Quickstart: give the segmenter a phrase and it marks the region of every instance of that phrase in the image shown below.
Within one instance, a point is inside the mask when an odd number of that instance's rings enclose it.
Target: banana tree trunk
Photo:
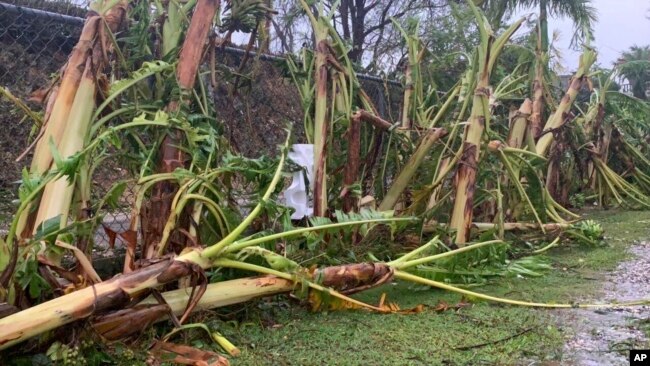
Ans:
[[[544,66],[543,61],[544,57],[538,49],[535,70],[535,77],[533,83],[533,100],[531,120],[531,131],[534,138],[538,139],[543,129],[544,96]]]
[[[473,214],[474,193],[476,184],[477,166],[479,160],[480,146],[486,122],[490,117],[488,104],[489,98],[489,73],[487,69],[484,69],[479,80],[474,95],[471,115],[465,135],[465,140],[463,144],[463,151],[455,179],[456,185],[455,189],[456,193],[450,225],[452,229],[456,230],[456,242],[460,247],[469,240],[469,237]]]
[[[211,266],[213,262],[198,252],[194,251],[172,259],[163,259],[154,264],[54,299],[0,319],[0,350],[5,349],[38,335],[76,321],[125,307],[133,300],[147,294],[149,290],[181,279]],[[313,276],[326,286],[331,286],[344,293],[352,293],[372,287],[390,280],[394,271],[385,264],[362,263],[341,266],[327,267],[316,271]],[[288,284],[283,281],[272,283],[262,281],[242,293],[232,294],[214,294],[204,300],[204,304],[215,302],[215,297],[221,297],[224,304],[236,299],[245,300],[253,297],[267,295],[275,291],[282,292],[290,290]],[[173,302],[182,301],[187,289],[180,289],[171,296]],[[266,289],[270,284],[275,290]],[[232,292],[240,290],[231,288]]]
[[[562,99],[556,111],[549,119],[546,123],[544,130],[536,145],[536,151],[538,155],[545,156],[547,153],[554,138],[552,133],[564,124],[565,118],[569,112],[586,78],[591,67],[596,59],[596,52],[586,48],[580,59],[579,67],[572,79],[566,93]]]
[[[343,182],[344,186],[342,194],[343,198],[343,208],[344,212],[354,212],[358,211],[358,198],[351,194],[350,187],[357,182],[360,167],[361,133],[361,124],[359,119],[351,118],[349,128],[347,132],[348,147],[347,156],[347,160],[344,172],[344,178]]]
[[[116,32],[123,22],[126,12],[126,1],[121,1],[116,3],[101,16],[95,12],[90,12],[78,41],[69,57],[61,78],[60,86],[54,88],[55,92],[50,93],[46,111],[46,116],[41,136],[36,145],[30,170],[32,174],[41,176],[51,169],[53,159],[51,143],[64,159],[81,150],[85,143],[92,113],[95,107],[96,76],[101,73],[109,61],[103,57],[110,49],[103,27],[108,27],[109,32]],[[14,233],[22,239],[30,238],[40,223],[57,216],[61,217],[60,225],[65,226],[73,196],[74,184],[69,183],[66,176],[47,183],[36,211],[31,209],[37,202],[31,202],[20,214]],[[9,263],[0,276],[0,286],[7,288],[14,273],[18,260],[18,243],[23,242],[16,240],[12,247]]]
[[[560,164],[559,157],[557,153],[552,153],[547,167],[546,182],[545,181],[546,188],[552,198],[558,201],[559,197],[558,190],[560,183]],[[555,149],[559,152],[560,147],[554,144],[554,147],[551,149]]]
[[[440,197],[440,193],[442,192],[443,186],[442,184],[438,184],[433,190],[429,199],[427,203],[426,210],[428,211],[434,208],[439,201]],[[438,168],[438,172],[446,172],[449,168],[450,163],[451,165],[451,158],[447,157],[442,160]],[[446,174],[441,174],[442,177]]]
[[[410,64],[410,58],[405,68],[405,83],[403,99],[403,107],[402,112],[401,127],[404,129],[410,129],[412,126],[411,113],[413,101],[413,96],[414,88],[412,74],[412,68]]]
[[[57,150],[63,159],[69,158],[84,147],[90,125],[96,95],[95,74],[92,69],[92,60],[88,57],[83,73],[83,77],[79,84],[65,130],[61,138],[61,142]],[[67,177],[62,177],[47,184],[44,189],[39,205],[36,218],[36,230],[40,224],[51,218],[60,216],[60,228],[66,227],[75,186],[75,180],[71,180]]]
[[[390,188],[379,207],[380,212],[393,209],[404,191],[431,149],[431,148],[439,139],[447,134],[446,130],[442,128],[431,128],[422,139],[402,170],[392,183]]]
[[[99,283],[32,307],[7,317],[0,320],[0,349],[5,349],[42,333],[90,316],[94,314],[100,314],[109,310],[126,306],[132,298],[142,293],[146,290],[185,276],[191,273],[191,264],[177,260],[164,260],[158,263],[124,275],[116,277],[108,281]]]
[[[489,81],[492,70],[501,51],[510,38],[521,26],[523,18],[513,24],[496,39],[490,28],[486,19],[470,1],[469,3],[477,19],[481,36],[481,43],[478,47],[478,62],[476,66],[477,83],[474,92],[472,107],[469,123],[466,128],[461,158],[455,178],[455,197],[454,206],[449,226],[456,231],[456,243],[462,247],[469,239],[473,215],[474,196],[480,151],[480,146],[485,126],[489,122],[491,114],[489,101],[490,95]]]
[[[177,82],[181,91],[181,98],[190,93],[194,86],[203,51],[211,26],[219,5],[219,0],[199,0],[195,9],[180,52],[176,75]],[[160,181],[154,186],[149,206],[143,212],[142,226],[143,242],[143,258],[153,258],[158,253],[161,245],[165,245],[161,240],[167,220],[171,213],[172,202],[178,188],[176,184],[169,181]],[[173,130],[165,137],[161,147],[158,168],[159,173],[170,173],[177,169],[185,166],[187,158],[185,152],[181,149],[183,137],[181,131]],[[181,104],[189,101],[173,100],[167,107],[168,112],[174,114],[180,112]]]
[[[190,300],[191,291],[190,287],[161,293],[165,305],[159,305],[159,301],[153,296],[148,297],[135,307],[116,311],[100,316],[93,320],[93,328],[104,338],[111,340],[119,340],[141,332],[147,327],[156,322],[164,320],[170,312],[177,316],[183,315]],[[207,285],[205,292],[201,297],[193,311],[206,310],[238,304],[253,300],[257,298],[292,292],[295,287],[295,282],[272,276],[261,276],[236,279]]]
[[[539,19],[540,28],[541,38],[540,36],[542,51],[547,53],[549,45],[548,22],[548,0],[539,0],[539,12],[540,10]]]
[[[531,115],[533,102],[529,99],[525,99],[518,111],[516,112],[511,126],[509,132],[506,142],[509,147],[518,148],[522,148],[525,140],[528,127],[529,126],[528,119]]]
[[[598,103],[597,107],[596,115],[593,119],[593,123],[587,116],[586,121],[589,125],[587,127],[585,132],[588,138],[595,138],[595,149],[602,154],[606,151],[602,148],[606,145],[605,138],[605,134],[602,130],[602,125],[605,115],[605,110],[602,103]],[[593,162],[589,161],[587,165],[587,176],[589,180],[589,184],[592,189],[596,190],[597,180],[595,174],[595,170]],[[605,154],[600,156],[606,156]]]
[[[327,29],[323,26],[316,29],[316,40],[315,77],[316,82],[315,89],[314,141],[314,169],[315,173],[313,186],[314,202],[314,216],[323,217],[327,215],[328,205],[326,164],[327,160],[327,144],[329,127],[328,114],[328,83],[329,77],[327,56],[329,53],[329,47],[327,43]]]
[[[126,1],[120,1],[107,11],[103,17],[93,11],[89,13],[79,38],[68,59],[56,92],[50,93],[47,104],[50,111],[44,120],[43,131],[35,147],[30,170],[32,174],[43,175],[51,168],[53,157],[51,151],[50,142],[59,149],[66,148],[61,143],[68,126],[73,109],[73,105],[77,99],[77,108],[82,107],[86,112],[94,107],[94,100],[85,100],[83,104],[80,100],[83,96],[87,97],[95,92],[88,89],[95,87],[94,79],[88,80],[94,75],[101,72],[108,61],[95,57],[91,65],[92,69],[87,71],[88,60],[95,55],[102,55],[108,44],[99,46],[99,42],[107,42],[100,27],[107,26],[111,32],[116,32],[123,22],[126,12]],[[53,192],[53,188],[48,188],[49,193],[44,197],[52,202],[45,202],[39,206],[40,218],[36,218],[37,214],[30,209],[25,209],[20,217],[16,232],[23,238],[30,237],[39,223],[60,213],[68,204],[61,202],[65,199],[70,199],[68,194],[59,196]],[[76,96],[83,78],[86,80],[84,95]],[[59,207],[58,211],[53,209],[48,213],[48,206],[56,203]],[[85,114],[78,110],[75,118],[83,118]],[[66,186],[62,183],[57,183],[59,190]],[[82,136],[69,136],[73,138]],[[103,52],[92,52],[98,50]],[[51,211],[55,213],[50,216]]]

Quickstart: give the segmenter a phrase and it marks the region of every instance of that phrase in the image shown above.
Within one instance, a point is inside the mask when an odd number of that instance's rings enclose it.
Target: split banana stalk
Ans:
[[[578,69],[572,78],[566,93],[555,111],[546,123],[541,136],[536,145],[536,151],[538,155],[545,156],[547,153],[554,139],[553,132],[564,124],[566,116],[570,110],[583,84],[586,80],[588,74],[591,67],[596,60],[596,52],[590,48],[586,48],[581,56]]]
[[[52,105],[51,112],[42,127],[43,130],[36,144],[30,171],[31,175],[44,176],[48,171],[63,168],[54,163],[53,151],[59,155],[59,163],[75,154],[86,144],[91,121],[91,116],[95,109],[95,96],[97,92],[96,77],[103,73],[104,68],[108,63],[107,55],[113,47],[107,35],[108,32],[115,32],[122,24],[126,15],[126,1],[110,2],[111,7],[107,9],[98,9],[102,14],[91,10],[86,20],[78,42],[68,59],[56,93],[50,93],[48,104]],[[23,239],[32,235],[40,224],[51,218],[60,217],[60,227],[66,226],[75,183],[64,176],[47,184],[35,215],[29,208],[22,212],[16,231]]]
[[[520,19],[512,25],[501,35],[497,38],[493,33],[488,22],[473,4],[469,2],[474,12],[478,23],[481,36],[481,43],[477,48],[479,62],[475,67],[477,83],[474,93],[470,118],[465,131],[465,137],[463,145],[462,155],[456,175],[455,198],[450,224],[451,229],[455,230],[456,234],[455,242],[461,247],[469,240],[470,230],[473,216],[474,200],[474,195],[476,188],[476,177],[479,166],[480,147],[486,125],[489,121],[491,116],[489,105],[490,88],[489,83],[493,67],[501,51],[509,39],[520,27],[525,19]]]

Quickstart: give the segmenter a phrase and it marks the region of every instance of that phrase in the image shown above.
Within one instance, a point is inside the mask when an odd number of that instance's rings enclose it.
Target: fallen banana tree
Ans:
[[[213,266],[248,270],[274,276],[254,279],[243,279],[210,286],[211,295],[201,300],[186,289],[181,289],[163,295],[164,302],[173,313],[183,313],[183,318],[200,304],[201,308],[227,305],[257,297],[292,291],[299,283],[307,283],[310,289],[327,292],[331,296],[339,298],[358,307],[380,312],[392,312],[386,309],[364,304],[345,295],[381,285],[396,278],[475,296],[492,301],[515,305],[550,308],[573,308],[576,304],[550,304],[526,302],[499,298],[461,289],[405,272],[410,268],[481,247],[502,243],[498,240],[470,245],[450,252],[421,257],[424,250],[439,242],[437,238],[396,260],[388,263],[364,263],[322,268],[312,273],[301,271],[298,265],[277,254],[260,249],[252,250],[265,256],[272,267],[280,268],[284,271],[230,259],[214,259],[216,245],[207,248],[203,251],[194,251],[176,258],[162,259],[155,264],[52,300],[7,317],[0,319],[0,349],[5,349],[42,333],[88,317],[124,307],[134,299],[140,298],[150,290]],[[112,338],[118,338],[130,334],[132,327],[124,327],[122,312],[117,314],[100,317],[97,323],[98,329]],[[582,305],[577,307],[635,306],[649,304],[649,299],[626,303]],[[242,241],[225,247],[224,252],[254,248],[251,242]],[[148,324],[165,315],[167,311],[157,311],[152,318],[147,319]],[[286,273],[287,267],[293,268],[293,273]],[[145,300],[144,304],[153,304],[152,300]],[[208,287],[204,287],[200,292],[205,293]],[[283,233],[280,235],[292,235],[296,233]]]
[[[151,290],[186,277],[203,274],[203,269],[214,266],[233,267],[244,269],[257,268],[235,260],[217,259],[221,253],[235,252],[254,245],[261,240],[235,242],[229,245],[216,244],[201,251],[193,251],[175,258],[162,258],[156,263],[114,278],[85,288],[32,307],[10,316],[0,319],[0,349],[4,349],[37,335],[75,321],[125,307],[134,299],[140,298]],[[318,275],[323,276],[323,283],[340,286],[344,292],[359,286],[371,286],[376,284],[375,276],[366,276],[367,284],[356,276],[340,279],[340,268],[319,270]],[[182,317],[187,317],[203,294],[198,294],[190,300]],[[326,227],[301,229],[276,236],[288,236],[315,230],[326,229]],[[386,219],[360,222],[356,224],[366,224],[406,219]],[[277,277],[294,279],[294,275],[273,271]],[[326,290],[323,286],[310,282],[309,286],[319,291]],[[335,289],[329,291],[332,295],[344,297],[348,301],[355,301],[337,293]],[[260,295],[267,294],[262,286],[256,294]],[[329,229],[350,225],[350,224],[330,226]],[[254,295],[239,294],[245,299]],[[356,272],[354,264],[349,271]],[[289,290],[285,286],[278,289]],[[200,292],[206,292],[204,287]],[[349,281],[356,281],[352,285]],[[367,265],[374,268],[373,264]]]
[[[161,257],[152,264],[114,278],[85,288],[32,307],[0,320],[0,324],[3,330],[0,334],[0,348],[3,349],[42,333],[81,319],[124,307],[135,299],[147,294],[151,290],[168,283],[178,281],[186,277],[195,278],[197,283],[202,283],[195,297],[189,301],[181,322],[190,314],[205,291],[205,276],[202,270],[215,266],[238,266],[244,270],[252,266],[238,261],[222,258],[230,253],[236,253],[265,241],[316,230],[323,230],[352,225],[348,223],[342,225],[332,224],[328,226],[305,228],[251,240],[235,241],[260,213],[264,204],[270,198],[282,176],[286,153],[286,143],[285,149],[272,180],[260,202],[243,222],[219,242],[202,250],[193,250],[177,257]],[[325,269],[318,273],[330,274],[330,278],[326,277],[324,282],[339,286],[345,291],[350,290],[349,278],[339,279],[339,270],[329,271]],[[411,221],[409,218],[391,218],[362,221],[355,224],[364,224],[401,221]],[[310,281],[309,286],[321,291],[326,288]],[[367,286],[373,285],[374,276],[366,277]],[[283,258],[273,253],[273,259]],[[339,294],[350,302],[355,301]],[[330,291],[336,296],[338,292]],[[289,279],[294,275],[287,275]]]

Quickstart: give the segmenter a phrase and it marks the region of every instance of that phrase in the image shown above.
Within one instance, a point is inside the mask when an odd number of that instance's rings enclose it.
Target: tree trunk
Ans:
[[[361,121],[356,118],[351,118],[349,128],[347,132],[348,147],[347,158],[344,174],[343,208],[344,212],[358,212],[358,197],[353,196],[350,191],[350,187],[357,182],[360,166],[360,150]]]
[[[125,307],[135,299],[140,298],[150,290],[183,278],[212,265],[212,261],[198,252],[194,251],[172,259],[164,259],[154,264],[71,293],[0,319],[0,351],[38,335],[76,321]],[[319,269],[313,274],[326,286],[331,286],[344,293],[352,293],[384,283],[391,279],[393,270],[385,264],[371,263],[360,263]],[[269,293],[264,285],[246,293],[243,298],[247,299],[259,295],[265,295]],[[286,289],[285,282],[281,281],[276,287],[279,292]]]
[[[314,133],[314,169],[315,173],[314,182],[314,216],[323,217],[327,216],[328,205],[326,165],[327,159],[327,144],[329,127],[328,112],[328,83],[329,77],[327,61],[327,57],[329,50],[326,30],[319,29],[315,32],[317,38],[315,68],[316,91],[315,100]]]
[[[465,133],[465,140],[463,144],[463,151],[455,179],[456,188],[456,193],[452,215],[450,223],[451,228],[456,230],[456,243],[461,246],[468,241],[470,232],[473,215],[473,210],[474,196],[478,166],[480,145],[486,121],[490,116],[486,114],[488,110],[489,88],[489,72],[485,69],[481,74],[481,78],[478,83],[474,93],[471,117]]]
[[[481,142],[485,126],[489,121],[491,112],[489,105],[490,90],[489,83],[491,73],[498,56],[506,43],[523,22],[523,18],[511,26],[496,40],[489,27],[484,25],[487,21],[478,15],[481,34],[481,43],[477,50],[480,57],[476,71],[477,84],[474,91],[471,114],[465,133],[461,158],[455,178],[455,199],[450,224],[451,229],[456,231],[455,243],[462,247],[469,239],[473,215],[474,195],[476,187],[476,180]],[[477,15],[478,11],[473,8]]]
[[[215,15],[219,5],[219,0],[199,0],[194,11],[185,39],[180,52],[178,64],[176,71],[176,78],[181,91],[181,99],[193,89],[205,44]],[[171,205],[178,188],[176,184],[169,181],[163,181],[155,184],[150,202],[143,212],[142,224],[143,244],[143,258],[154,258],[160,250],[162,236],[167,220],[171,213]],[[164,139],[161,148],[158,166],[158,173],[170,173],[185,166],[188,157],[179,147],[183,142],[183,135],[181,131],[173,130]],[[190,100],[174,100],[166,107],[170,114],[177,114],[182,108],[181,102],[186,103]]]
[[[518,148],[522,148],[525,140],[528,126],[528,118],[531,117],[531,113],[532,103],[530,99],[525,99],[518,111],[516,112],[511,126],[509,132],[506,142],[509,147]]]
[[[547,53],[549,45],[548,22],[548,0],[539,0],[539,9],[540,13],[539,18],[541,37],[541,49],[543,53]]]
[[[439,139],[447,134],[446,130],[442,128],[432,128],[423,136],[416,149],[393,182],[389,190],[379,206],[379,211],[393,210],[401,195],[407,187],[409,183],[426,157],[432,147]]]
[[[410,64],[410,59],[408,59],[407,64],[405,68],[405,83],[403,99],[403,106],[401,120],[402,122],[401,127],[405,129],[409,129],[412,127],[411,114],[411,107],[412,109],[414,87],[412,77],[412,68]]]
[[[50,93],[47,104],[52,105],[51,112],[44,121],[42,129],[42,134],[36,144],[30,170],[31,174],[44,175],[51,167],[53,158],[51,153],[50,142],[52,141],[58,148],[67,125],[79,85],[83,77],[88,59],[92,57],[93,51],[102,51],[99,55],[103,54],[103,50],[98,46],[98,42],[106,42],[106,38],[98,36],[106,33],[99,28],[107,26],[111,32],[116,32],[122,24],[126,11],[126,2],[121,1],[105,13],[104,20],[94,11],[89,12],[78,41],[71,53],[65,66],[57,92]],[[21,215],[16,231],[23,239],[31,236],[40,222],[49,218],[46,213],[41,214],[41,220],[37,221],[36,212],[28,208]],[[96,59],[92,67],[93,75],[102,71],[108,60]],[[56,196],[55,200],[61,202],[64,198]]]
[[[545,62],[547,49],[543,47],[543,33],[540,19],[540,24],[538,27],[538,37],[536,54],[535,75],[532,87],[533,91],[533,103],[531,121],[531,132],[534,139],[537,140],[543,129],[544,125],[543,121],[544,103],[544,71],[547,66]]]
[[[596,53],[590,49],[585,49],[580,59],[580,64],[578,69],[572,79],[566,93],[563,97],[557,109],[547,122],[542,135],[537,142],[536,147],[537,154],[545,156],[553,140],[553,131],[563,125],[568,114],[592,65],[596,59]]]

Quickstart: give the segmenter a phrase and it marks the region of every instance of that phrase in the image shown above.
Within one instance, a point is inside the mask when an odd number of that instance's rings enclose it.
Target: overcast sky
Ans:
[[[595,46],[598,51],[598,63],[604,67],[611,67],[623,51],[634,45],[650,45],[650,0],[592,0],[593,6],[598,10],[598,21],[595,26]],[[569,45],[573,34],[573,23],[567,19],[549,19],[549,32],[559,31],[560,39],[555,45],[561,52],[563,57],[562,62],[570,72],[577,67],[580,53],[569,49]],[[528,11],[521,11],[522,15]]]

